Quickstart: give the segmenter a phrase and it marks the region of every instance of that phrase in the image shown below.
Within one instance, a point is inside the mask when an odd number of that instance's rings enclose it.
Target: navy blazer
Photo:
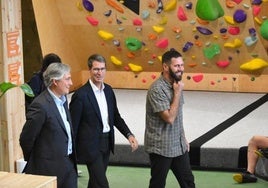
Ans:
[[[89,82],[87,82],[73,94],[70,104],[70,109],[76,141],[78,163],[84,164],[90,162],[92,162],[96,159],[100,144],[100,138],[103,131],[103,125],[100,110],[93,90]],[[104,91],[107,103],[109,120],[110,132],[109,136],[110,144],[111,151],[114,152],[114,125],[126,138],[131,132],[123,119],[118,111],[116,99],[115,95],[110,85],[104,84],[105,86]]]
[[[66,129],[63,121],[56,105],[52,97],[46,89],[32,102],[27,112],[26,117],[26,123],[25,123],[20,136],[20,144],[23,152],[24,158],[27,162],[24,172],[28,174],[48,175],[52,176],[56,176],[60,179],[66,169],[66,165],[63,160],[67,155],[68,141],[68,137]],[[74,159],[76,172],[77,171],[76,162],[76,156],[74,138],[72,129],[71,118],[69,111],[67,108],[67,102],[66,100],[65,107],[67,118],[70,124],[72,136],[73,146],[73,151],[72,158]]]

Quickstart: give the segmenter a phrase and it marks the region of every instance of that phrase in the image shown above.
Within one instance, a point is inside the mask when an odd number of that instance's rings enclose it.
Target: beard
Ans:
[[[177,74],[170,69],[172,68],[169,68],[169,73],[172,79],[173,77],[174,81],[178,82],[181,81],[183,73],[184,72],[180,71],[181,73],[179,76],[175,75]]]

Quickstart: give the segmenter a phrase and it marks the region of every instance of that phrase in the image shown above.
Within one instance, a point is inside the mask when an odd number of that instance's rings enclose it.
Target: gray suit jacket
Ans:
[[[53,99],[47,90],[45,90],[32,102],[27,112],[26,117],[26,122],[21,133],[20,138],[20,144],[23,151],[24,159],[28,162],[23,172],[30,174],[57,176],[58,180],[59,179],[64,177],[62,177],[66,170],[66,162],[68,143],[68,137],[63,121],[56,105]],[[73,139],[73,151],[72,156],[74,163],[74,167],[77,171],[76,162],[76,156],[74,138]],[[67,108],[67,100],[65,106],[68,122],[69,121],[71,128],[72,135],[73,135],[71,119],[69,111]]]

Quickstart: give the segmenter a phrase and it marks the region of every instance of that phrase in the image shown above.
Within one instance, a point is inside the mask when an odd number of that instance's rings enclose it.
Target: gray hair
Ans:
[[[43,74],[44,82],[45,86],[48,87],[52,85],[52,81],[54,80],[58,80],[62,79],[64,75],[70,72],[70,66],[66,64],[60,63],[51,63]]]

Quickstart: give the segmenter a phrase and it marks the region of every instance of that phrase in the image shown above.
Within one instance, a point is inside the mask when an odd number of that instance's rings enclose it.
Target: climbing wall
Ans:
[[[107,61],[107,73],[106,82],[110,84],[115,88],[146,89],[159,75],[161,71],[161,55],[167,50],[174,48],[183,54],[185,65],[184,81],[186,90],[224,91],[239,92],[268,92],[268,57],[267,53],[268,45],[268,5],[267,0],[228,0],[224,1],[212,0],[133,0],[128,4],[123,1],[109,0],[49,0],[43,1],[33,0],[33,4],[41,45],[43,54],[54,52],[59,54],[64,62],[71,65],[74,84],[74,89],[78,88],[88,79],[87,64],[87,57],[94,53],[99,53],[105,56]],[[134,8],[133,3],[136,3]]]

